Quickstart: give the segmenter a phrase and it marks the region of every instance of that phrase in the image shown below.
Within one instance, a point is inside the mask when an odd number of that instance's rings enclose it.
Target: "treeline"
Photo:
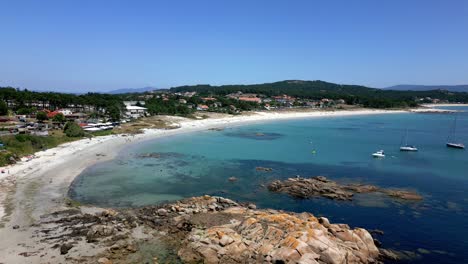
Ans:
[[[322,81],[282,81],[280,82],[249,85],[232,85],[214,86],[206,85],[184,86],[177,87],[169,89],[172,92],[183,92],[194,91],[203,96],[216,95],[225,95],[239,91],[246,93],[254,93],[263,94],[269,97],[284,94],[296,97],[319,100],[324,98],[333,99],[343,99],[349,104],[359,104],[366,107],[381,108],[416,106],[416,99],[429,97],[435,99],[446,100],[450,102],[468,102],[468,93],[455,93],[442,90],[424,91],[404,91],[384,90],[355,85],[345,85],[330,83]]]
[[[108,112],[116,119],[118,119],[117,113],[119,113],[123,108],[122,99],[117,95],[94,93],[89,93],[80,95],[64,93],[50,92],[35,92],[33,91],[16,89],[11,87],[0,87],[0,110],[1,112],[9,101],[13,104],[9,107],[19,114],[30,114],[36,111],[37,108],[47,108],[52,110],[69,107],[72,105],[77,106],[87,106],[93,107],[97,112],[106,110]]]

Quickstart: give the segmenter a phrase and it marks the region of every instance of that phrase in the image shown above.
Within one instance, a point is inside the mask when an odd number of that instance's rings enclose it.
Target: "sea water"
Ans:
[[[383,247],[414,252],[418,257],[407,262],[414,263],[468,263],[468,150],[449,149],[445,145],[456,114],[424,114],[404,113],[392,114],[315,118],[263,123],[227,128],[221,131],[206,131],[168,137],[133,145],[118,155],[116,159],[94,165],[83,172],[74,182],[70,191],[71,197],[81,202],[100,206],[133,207],[153,204],[206,194],[217,195],[244,202],[252,202],[263,208],[272,208],[298,212],[306,211],[318,216],[328,217],[331,222],[346,223],[353,227],[384,230],[385,235],[374,235],[383,243]],[[270,193],[266,187],[273,180],[298,176],[306,177],[321,175],[343,183],[354,182],[373,184],[383,187],[412,189],[423,195],[425,200],[418,202],[392,200],[382,195],[357,195],[352,202],[334,201],[322,198],[303,200],[291,198],[283,194]],[[468,145],[468,113],[458,113],[455,139]],[[419,152],[399,152],[400,147],[406,134],[408,144],[418,146]],[[375,160],[370,154],[381,149],[385,151],[387,157]],[[257,171],[256,167],[273,168],[271,172]],[[235,177],[237,181],[230,181],[229,177]],[[456,110],[468,110],[458,106]]]

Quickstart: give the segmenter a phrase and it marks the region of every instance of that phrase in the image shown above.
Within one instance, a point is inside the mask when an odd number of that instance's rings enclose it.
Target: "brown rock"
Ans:
[[[393,198],[418,201],[424,199],[420,195],[414,192],[405,190],[390,190],[371,185],[355,184],[351,184],[343,185],[330,180],[323,176],[318,176],[311,178],[300,178],[302,177],[290,178],[283,181],[277,180],[272,182],[268,185],[268,189],[273,192],[285,193],[296,198],[306,199],[316,197],[324,197],[329,199],[346,201],[350,201],[355,193],[369,193],[378,192],[386,194]]]
[[[103,257],[104,258],[99,258],[98,261],[98,263],[103,264],[112,264],[112,261],[107,258]]]

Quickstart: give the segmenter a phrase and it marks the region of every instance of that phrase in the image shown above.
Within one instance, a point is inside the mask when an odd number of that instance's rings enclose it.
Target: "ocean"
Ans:
[[[261,208],[271,208],[299,212],[306,211],[318,216],[325,216],[335,223],[346,223],[353,227],[383,230],[385,235],[373,235],[382,243],[384,248],[411,251],[414,256],[408,263],[468,263],[468,150],[449,149],[445,145],[456,114],[425,114],[403,113],[393,114],[316,118],[269,122],[226,128],[220,132],[210,130],[188,134],[176,135],[136,144],[121,152],[116,159],[97,164],[87,169],[74,180],[69,196],[83,203],[109,207],[137,207],[205,194],[216,195],[244,202],[252,202]],[[403,188],[418,191],[425,199],[419,202],[400,201],[374,194],[357,195],[352,202],[336,201],[320,198],[307,200],[293,199],[284,194],[270,193],[265,187],[274,179],[284,179],[297,176],[305,177],[322,175],[340,182],[356,182],[374,184],[382,187]],[[468,106],[454,108],[467,111],[457,114],[457,128],[454,137],[468,145]],[[419,147],[419,152],[399,152],[406,130],[408,143]],[[383,159],[372,158],[371,153],[383,149],[387,156]],[[256,171],[258,166],[272,168],[272,172]],[[237,181],[229,181],[229,177],[235,177]]]

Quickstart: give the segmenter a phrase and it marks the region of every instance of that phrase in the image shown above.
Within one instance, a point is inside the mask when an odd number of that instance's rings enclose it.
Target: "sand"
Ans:
[[[55,148],[35,153],[35,158],[29,161],[24,161],[9,167],[1,168],[6,172],[0,174],[0,239],[0,263],[60,263],[67,260],[45,243],[40,241],[34,235],[35,230],[34,225],[43,215],[67,208],[66,204],[68,189],[74,178],[86,168],[96,163],[111,159],[124,148],[130,144],[160,137],[210,129],[254,123],[301,118],[313,118],[343,116],[368,115],[390,113],[401,113],[405,111],[373,110],[345,110],[341,111],[278,112],[257,112],[245,115],[197,120],[173,117],[169,117],[174,123],[178,123],[180,127],[176,129],[164,130],[159,129],[145,130],[144,134],[132,135],[113,135],[81,140],[61,145]],[[19,253],[28,252],[27,257]]]

